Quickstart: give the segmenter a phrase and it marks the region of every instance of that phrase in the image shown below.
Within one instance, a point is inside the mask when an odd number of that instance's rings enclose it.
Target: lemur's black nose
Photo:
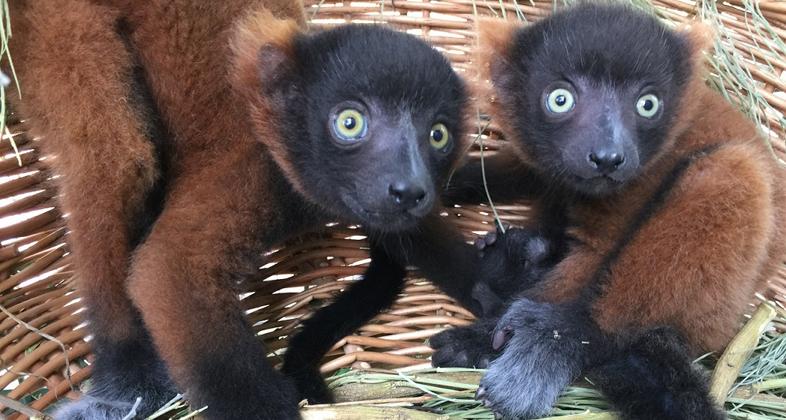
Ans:
[[[593,152],[589,154],[588,159],[590,165],[603,175],[607,175],[614,172],[624,163],[625,159],[624,154],[620,151],[598,150],[600,151]]]
[[[403,210],[410,210],[415,208],[423,202],[426,197],[426,193],[425,188],[414,182],[398,181],[393,183],[389,187],[389,192],[397,204],[402,207]]]

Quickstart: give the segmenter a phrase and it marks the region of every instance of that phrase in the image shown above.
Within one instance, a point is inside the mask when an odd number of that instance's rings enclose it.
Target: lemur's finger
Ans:
[[[493,336],[492,343],[492,347],[496,352],[505,345],[509,340],[513,334],[513,330],[509,327],[504,327],[496,330]]]

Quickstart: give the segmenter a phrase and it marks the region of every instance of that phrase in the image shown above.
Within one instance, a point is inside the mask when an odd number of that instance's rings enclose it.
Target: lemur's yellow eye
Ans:
[[[358,140],[364,137],[367,131],[366,119],[360,111],[351,108],[347,108],[338,113],[334,121],[334,130],[336,135],[341,139],[347,141],[353,141]]]
[[[444,149],[449,143],[450,138],[450,134],[447,128],[444,124],[439,123],[432,126],[430,133],[430,143],[432,147],[439,150]]]
[[[637,101],[636,108],[639,115],[646,118],[652,118],[658,113],[660,106],[659,98],[653,94],[647,94],[640,97]]]
[[[550,92],[546,100],[547,109],[552,112],[558,114],[563,114],[572,110],[575,104],[575,99],[573,94],[569,90],[562,88],[557,88]]]

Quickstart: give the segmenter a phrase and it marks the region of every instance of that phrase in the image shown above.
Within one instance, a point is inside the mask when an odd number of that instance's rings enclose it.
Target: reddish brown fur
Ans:
[[[56,156],[52,164],[57,173],[63,175],[58,180],[71,234],[70,242],[77,267],[77,281],[87,305],[98,311],[116,314],[112,322],[97,327],[116,339],[124,338],[130,331],[133,315],[131,305],[125,295],[123,282],[127,276],[130,251],[128,244],[132,220],[136,217],[144,198],[158,175],[152,147],[143,133],[139,114],[129,106],[127,86],[131,77],[131,60],[120,39],[112,29],[118,14],[107,7],[89,5],[82,1],[65,0],[60,2],[43,1],[10,3],[14,31],[11,46],[23,97],[17,107],[21,114],[31,119],[31,130],[34,135],[44,137],[44,150]]]
[[[611,198],[577,205],[569,209],[573,235],[578,242],[545,282],[540,295],[547,300],[560,301],[576,297],[593,278],[593,274],[624,233],[625,229],[678,160],[710,145],[719,145],[718,150],[692,164],[671,191],[665,206],[638,231],[610,268],[610,278],[594,306],[595,321],[606,331],[666,324],[678,327],[696,351],[721,350],[740,327],[741,317],[756,291],[761,291],[786,252],[783,236],[786,232],[786,194],[783,187],[784,169],[776,162],[754,124],[704,84],[702,72],[696,72],[689,84],[678,112],[679,118],[660,154],[624,192]],[[476,57],[481,79],[492,77],[494,60],[505,60],[513,32],[510,22],[484,21],[480,28],[481,52]],[[691,42],[695,68],[703,68],[703,52],[711,40],[707,28],[696,25],[682,29]],[[490,105],[500,124],[513,118],[514,109],[504,109],[496,100]],[[530,161],[525,151],[515,147],[524,162]],[[495,92],[501,97],[507,92]]]
[[[238,26],[231,44],[234,54],[232,81],[235,90],[240,93],[250,105],[249,117],[252,125],[257,133],[276,133],[281,130],[270,115],[276,115],[276,110],[281,108],[281,104],[274,103],[274,99],[260,96],[266,80],[260,80],[258,64],[260,51],[267,46],[284,52],[289,56],[293,55],[291,43],[295,35],[304,28],[292,21],[276,21],[271,25],[271,15],[268,10],[255,11]],[[276,162],[296,189],[302,193],[303,189],[297,172],[286,155],[282,153],[277,145],[279,140],[277,136],[270,136],[263,139]]]
[[[258,27],[287,28],[285,32],[255,32],[256,41],[278,45],[306,25],[301,2],[285,0],[236,0],[205,3],[205,10],[197,10],[187,1],[118,1],[119,10],[78,0],[43,1],[11,2],[14,27],[12,50],[23,95],[19,111],[30,120],[35,134],[44,137],[46,150],[58,156],[52,163],[62,178],[63,205],[68,218],[81,295],[94,313],[109,314],[92,319],[94,331],[105,332],[110,340],[122,341],[135,334],[133,304],[139,309],[159,351],[182,390],[188,388],[196,358],[205,358],[222,347],[238,326],[239,304],[226,272],[240,275],[256,268],[236,256],[261,251],[260,242],[269,240],[264,227],[282,225],[288,216],[269,203],[272,192],[267,172],[272,162],[262,159],[265,147],[253,138],[244,99],[234,93],[226,76],[233,53],[229,41],[238,10],[261,10]],[[121,16],[130,28],[132,44],[145,47],[137,49],[157,106],[172,133],[166,206],[143,245],[131,256],[129,228],[143,205],[143,200],[159,175],[153,146],[142,132],[143,118],[129,104],[132,58],[115,30]],[[186,32],[203,41],[180,44],[177,34]],[[206,325],[225,326],[225,330],[213,328],[209,340],[204,337]],[[252,54],[245,54],[236,65],[245,67]],[[204,14],[197,16],[178,15],[186,10]],[[236,49],[243,53],[242,30]]]
[[[239,305],[234,295],[222,285],[229,279],[214,278],[210,272],[215,265],[231,263],[235,252],[259,249],[259,220],[272,224],[286,217],[265,204],[265,198],[273,194],[263,182],[267,162],[259,161],[260,145],[252,141],[251,127],[237,122],[246,120],[246,113],[222,76],[231,51],[226,37],[215,37],[216,33],[226,33],[236,17],[235,11],[264,3],[259,1],[235,0],[226,4],[227,13],[217,12],[211,19],[173,20],[175,16],[168,12],[168,6],[152,2],[134,7],[130,22],[135,26],[134,39],[137,44],[150,46],[142,51],[142,59],[151,76],[150,83],[162,112],[171,123],[180,157],[177,173],[179,194],[172,194],[147,242],[137,253],[129,287],[132,296],[145,316],[146,324],[157,341],[157,347],[176,377],[186,377],[194,363],[182,349],[196,346],[204,325],[224,322],[211,318],[227,316],[216,308],[227,308],[230,314]],[[204,37],[204,43],[188,43],[195,51],[183,50],[183,46],[169,44],[177,38],[158,36],[160,32],[184,23],[194,25],[188,29]],[[192,89],[179,88],[181,79],[199,87],[200,98],[183,97]],[[151,272],[160,272],[163,266],[168,268],[170,281],[159,283]],[[272,23],[288,28],[285,34],[266,33],[261,35],[290,35],[298,25],[293,22]],[[229,115],[225,118],[205,118],[204,109],[214,109]],[[188,320],[176,316],[181,307],[193,307],[193,316]],[[233,183],[235,175],[240,173],[247,182]],[[238,188],[230,194],[223,188],[235,184]],[[157,53],[179,49],[180,54],[172,55]],[[283,11],[291,2],[284,2],[277,6]],[[302,22],[302,11],[294,16]],[[250,267],[236,267],[241,273]],[[216,342],[225,341],[219,337],[213,337]],[[273,44],[285,39],[276,37]],[[198,293],[183,293],[196,289]],[[195,67],[194,61],[203,64]]]
[[[257,10],[269,6],[266,25],[280,25],[292,30],[284,34],[264,33],[258,35],[291,35],[294,28],[303,26],[302,8],[292,9],[296,2],[274,1],[232,0],[215,7],[209,19],[187,18],[171,13],[170,8],[189,8],[170,1],[136,2],[129,17],[134,44],[147,46],[140,51],[141,59],[150,76],[149,81],[160,110],[174,135],[175,153],[178,157],[172,170],[176,180],[164,210],[146,242],[136,253],[129,283],[130,294],[144,315],[145,323],[155,340],[157,348],[177,381],[187,385],[198,358],[216,351],[215,343],[222,343],[236,333],[225,319],[238,311],[238,302],[233,292],[224,285],[230,280],[213,272],[218,264],[224,272],[244,273],[253,268],[234,261],[234,256],[259,250],[264,233],[263,224],[275,225],[286,220],[267,201],[276,194],[264,182],[269,163],[258,158],[264,153],[260,144],[252,140],[251,126],[240,122],[247,120],[246,107],[234,93],[224,75],[232,54],[228,40],[238,10]],[[176,29],[190,31],[191,38],[204,40],[179,46],[176,37],[159,34]],[[216,336],[207,341],[202,336],[205,325],[226,325],[226,337]],[[277,13],[290,14],[294,21],[281,23],[272,19]],[[208,118],[205,110],[215,110],[223,114],[223,118]],[[190,316],[184,318],[181,311],[188,307]],[[236,183],[237,174],[242,174],[244,182]],[[156,281],[166,271],[167,281]],[[234,191],[226,191],[226,185],[235,185]],[[275,37],[271,43],[281,42],[283,38]],[[161,54],[166,51],[178,51],[178,54]]]
[[[504,132],[512,132],[508,124],[515,119],[515,110],[505,107],[499,100],[499,93],[495,91],[491,82],[496,64],[500,61],[507,61],[507,50],[515,31],[521,28],[520,24],[514,21],[509,21],[491,18],[479,18],[476,23],[478,45],[474,50],[474,71],[472,75],[473,81],[470,85],[480,107],[488,109]],[[512,149],[523,162],[528,163],[531,159],[526,153],[522,153],[519,148]]]

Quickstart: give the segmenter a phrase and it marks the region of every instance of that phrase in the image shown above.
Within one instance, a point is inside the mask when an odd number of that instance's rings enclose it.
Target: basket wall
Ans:
[[[79,384],[90,376],[89,353],[78,294],[73,289],[73,272],[67,242],[68,235],[44,156],[39,155],[37,141],[24,134],[24,123],[12,116],[10,122],[19,156],[18,161],[11,143],[5,139],[0,144],[4,157],[0,161],[0,357],[0,390],[10,390],[7,396],[40,411],[62,396],[76,397]],[[272,362],[278,364],[281,351],[300,319],[326,303],[365,270],[367,259],[365,237],[353,226],[330,226],[323,232],[306,235],[269,252],[268,262],[248,284],[243,297],[250,321],[270,349]],[[760,120],[778,153],[785,153],[786,73],[786,2],[760,1],[755,9],[748,0],[705,2],[673,0],[652,0],[658,14],[676,23],[702,16],[706,21],[709,2],[718,5],[724,45],[734,47],[736,63],[752,77],[755,94],[731,95]],[[473,21],[476,14],[533,20],[552,12],[552,1],[405,1],[339,2],[307,0],[311,21],[321,25],[355,22],[382,22],[424,37],[444,52],[461,72],[467,70],[474,39]],[[323,372],[328,373],[343,367],[401,367],[428,363],[429,348],[423,344],[426,338],[448,326],[467,324],[472,316],[415,274],[393,308],[342,341],[326,356]],[[450,207],[444,213],[468,234],[490,230],[491,217],[486,206]],[[509,206],[500,208],[502,218],[514,224],[526,216],[526,206]],[[772,282],[772,291],[778,299],[786,301],[786,265]],[[501,142],[501,136],[492,125],[483,142],[492,152]],[[716,72],[711,79],[735,92],[721,72]],[[781,51],[773,46],[772,37],[780,41]],[[766,103],[743,101],[762,97]],[[757,16],[767,18],[763,27]]]

